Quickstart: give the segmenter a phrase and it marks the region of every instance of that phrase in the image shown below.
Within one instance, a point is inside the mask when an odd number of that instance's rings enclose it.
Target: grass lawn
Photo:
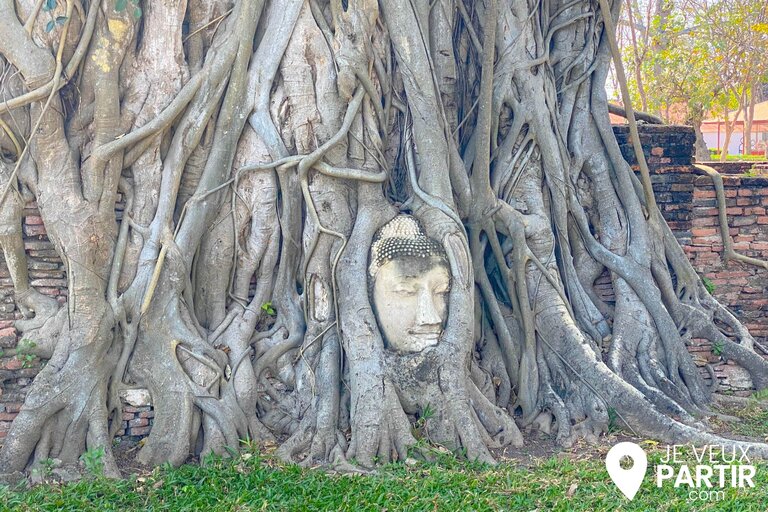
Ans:
[[[337,475],[318,470],[306,470],[295,466],[275,464],[271,459],[253,456],[231,460],[216,459],[205,466],[184,466],[178,469],[160,468],[148,475],[118,481],[96,478],[65,485],[41,485],[27,491],[0,490],[0,510],[69,510],[74,511],[191,510],[453,510],[658,511],[716,510],[765,512],[768,508],[768,464],[758,464],[755,488],[729,489],[717,500],[692,501],[688,499],[688,489],[675,489],[671,480],[656,488],[652,469],[662,453],[658,450],[650,455],[648,474],[635,499],[631,503],[611,483],[602,461],[596,458],[575,460],[565,455],[531,463],[526,467],[516,464],[502,464],[492,467],[468,463],[447,456],[435,463],[400,464],[387,466],[374,475]]]
[[[627,500],[611,482],[603,463],[607,449],[623,439],[612,433],[598,446],[581,445],[559,453],[538,458],[522,452],[494,467],[460,460],[449,454],[438,454],[435,463],[417,462],[391,464],[370,475],[340,474],[279,463],[273,457],[250,451],[234,459],[211,458],[205,465],[186,465],[176,469],[166,467],[118,481],[95,477],[68,484],[43,484],[31,489],[0,487],[0,510],[27,511],[49,510],[88,511],[162,511],[339,510],[441,510],[590,511],[745,511],[766,512],[768,508],[768,463],[752,460],[756,468],[755,488],[734,489],[726,486],[723,495],[705,499],[690,499],[688,487],[675,488],[672,479],[657,487],[654,479],[655,467],[667,450],[656,442],[637,440],[650,454],[645,480],[633,501]],[[732,426],[732,433],[767,439],[768,435],[768,412],[761,408],[751,407],[742,411],[743,422]],[[690,454],[685,458],[692,469],[695,464]]]
[[[761,154],[753,155],[744,155],[740,154],[732,155],[730,154],[725,157],[728,162],[735,161],[761,161],[766,160],[765,156]],[[711,161],[720,161],[720,153],[715,153],[711,155]]]

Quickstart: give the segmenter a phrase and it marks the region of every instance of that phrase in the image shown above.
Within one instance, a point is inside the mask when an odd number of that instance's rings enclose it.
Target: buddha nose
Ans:
[[[431,293],[426,289],[422,289],[419,294],[419,298],[417,306],[416,324],[420,326],[433,325],[439,325],[442,323],[442,319],[435,305],[434,299]]]

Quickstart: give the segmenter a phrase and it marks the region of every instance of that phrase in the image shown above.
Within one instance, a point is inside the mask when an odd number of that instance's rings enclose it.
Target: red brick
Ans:
[[[730,223],[735,226],[746,226],[755,224],[757,218],[750,216],[744,216],[742,217],[737,217],[730,219]]]
[[[28,224],[24,226],[24,233],[28,236],[32,237],[33,236],[41,236],[47,234],[45,227],[42,225],[30,225]]]
[[[693,237],[702,237],[714,235],[719,231],[714,228],[694,228],[690,230]]]
[[[149,422],[147,418],[135,418],[137,419],[133,419],[128,422],[130,427],[142,427],[146,426],[150,423]]]
[[[22,361],[14,357],[15,358],[9,358],[0,360],[0,369],[17,370],[21,368],[23,364]]]
[[[702,217],[698,218],[694,218],[691,222],[691,226],[693,227],[712,226],[716,226],[718,223],[718,219],[715,217]]]
[[[12,421],[16,418],[17,414],[18,413],[10,413],[6,412],[4,413],[0,413],[0,421]]]
[[[24,218],[24,222],[29,225],[41,225],[44,223],[43,222],[42,218],[38,215],[29,215]]]
[[[651,155],[656,156],[663,156],[664,152],[664,148],[662,147],[655,147],[651,149]]]
[[[147,426],[145,427],[135,427],[130,429],[129,434],[129,435],[134,436],[143,436],[148,435],[151,429],[151,427]]]
[[[716,197],[716,193],[713,188],[708,190],[704,189],[696,188],[694,191],[694,198],[714,198]]]

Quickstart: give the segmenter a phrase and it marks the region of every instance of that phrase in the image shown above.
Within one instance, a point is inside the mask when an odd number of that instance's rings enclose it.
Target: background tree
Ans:
[[[148,387],[156,413],[152,432],[137,456],[141,462],[181,464],[192,453],[221,453],[244,438],[278,440],[281,456],[307,463],[354,461],[364,467],[404,456],[419,436],[490,462],[492,447],[523,443],[518,427],[534,424],[564,445],[605,432],[612,411],[632,431],[669,442],[721,442],[705,430],[711,394],[684,346],[689,337],[709,338],[749,371],[758,390],[768,386],[768,363],[752,350],[753,340],[737,320],[708,294],[656,208],[646,170],[641,185],[621,156],[609,123],[604,85],[619,4],[589,2],[357,0],[292,2],[180,0],[0,1],[5,100],[2,104],[4,164],[33,193],[50,237],[67,267],[68,302],[57,311],[35,309],[38,326],[22,332],[48,362],[35,380],[0,453],[0,468],[19,471],[51,456],[74,462],[85,449],[104,448],[107,474],[117,474],[110,443],[122,420],[118,393],[125,385]],[[414,213],[430,237],[443,245],[452,276],[446,328],[437,346],[406,356],[385,349],[364,281],[373,234],[399,211]],[[603,303],[592,284],[606,270],[611,277],[617,305]],[[121,224],[115,219],[117,197],[125,201]],[[754,444],[753,454],[768,454],[766,445]]]
[[[641,5],[636,3],[623,13],[625,29],[619,32],[624,48],[624,60],[629,64],[631,91],[645,108],[670,122],[688,122],[697,130],[697,160],[710,160],[709,154],[701,134],[701,123],[709,114],[722,118],[725,126],[726,147],[734,128],[737,116],[732,111],[739,111],[745,124],[745,146],[751,145],[751,119],[757,97],[754,93],[765,79],[768,62],[763,49],[767,44],[765,25],[768,13],[765,3],[757,0],[685,0],[674,2],[651,0]],[[726,159],[727,151],[720,156]]]

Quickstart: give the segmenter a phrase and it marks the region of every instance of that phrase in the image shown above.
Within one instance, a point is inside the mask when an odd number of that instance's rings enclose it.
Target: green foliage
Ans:
[[[54,460],[50,458],[47,458],[40,461],[37,465],[32,471],[33,473],[37,473],[44,479],[45,479],[51,476],[54,465]]]
[[[428,439],[426,432],[427,421],[433,417],[435,413],[430,404],[427,404],[420,413],[418,418],[413,426],[412,432],[416,439]]]
[[[276,311],[273,306],[271,301],[267,301],[261,305],[261,310],[265,312],[266,312],[266,314],[270,316],[274,316],[276,315]]]
[[[726,161],[741,161],[754,162],[765,161],[765,157],[762,155],[744,155],[740,154],[732,155],[730,154],[726,156]],[[721,153],[711,150],[710,155],[712,160],[719,161],[721,156]]]
[[[714,293],[716,286],[710,279],[706,277],[702,277],[701,279],[704,286],[707,291],[710,295]]]
[[[88,450],[81,455],[80,459],[83,463],[87,471],[91,474],[98,477],[103,475],[104,467],[103,459],[105,452],[103,445],[90,450]]]
[[[607,410],[608,418],[608,433],[614,433],[619,432],[620,428],[617,422],[618,418],[618,415],[615,409],[609,406]]]
[[[724,343],[720,341],[717,341],[712,344],[711,350],[713,354],[717,356],[721,356],[723,352],[724,347]]]
[[[680,3],[661,0],[648,0],[644,2],[628,2],[629,9],[622,9],[623,29],[619,34],[623,49],[623,58],[633,102],[636,107],[659,115],[669,121],[684,121],[696,123],[711,115],[723,118],[730,112],[747,103],[757,84],[768,79],[768,59],[764,50],[768,45],[767,19],[763,0],[727,0],[715,2],[696,0]]]
[[[22,361],[22,368],[27,368],[31,367],[34,361],[36,356],[32,353],[34,348],[38,345],[34,341],[27,339],[23,339],[19,341],[16,350],[16,358]]]
[[[449,454],[441,455],[437,461],[386,465],[373,475],[338,474],[281,463],[267,456],[249,453],[235,459],[211,458],[206,466],[186,465],[176,469],[168,466],[122,480],[90,479],[64,485],[42,485],[29,490],[0,488],[0,510],[27,511],[82,510],[118,510],[122,511],[181,510],[231,511],[236,510],[324,510],[345,511],[374,510],[470,510],[481,511],[504,510],[551,510],[561,512],[649,511],[720,510],[763,511],[768,500],[768,466],[758,462],[754,489],[726,489],[725,500],[691,504],[685,485],[677,488],[670,484],[658,488],[649,473],[634,501],[627,501],[607,476],[602,453],[584,460],[581,446],[577,452],[519,462],[503,463],[493,467],[459,459]],[[658,464],[665,450],[649,448],[649,466]]]
[[[42,10],[46,12],[51,11],[56,7],[56,0],[45,0]]]

